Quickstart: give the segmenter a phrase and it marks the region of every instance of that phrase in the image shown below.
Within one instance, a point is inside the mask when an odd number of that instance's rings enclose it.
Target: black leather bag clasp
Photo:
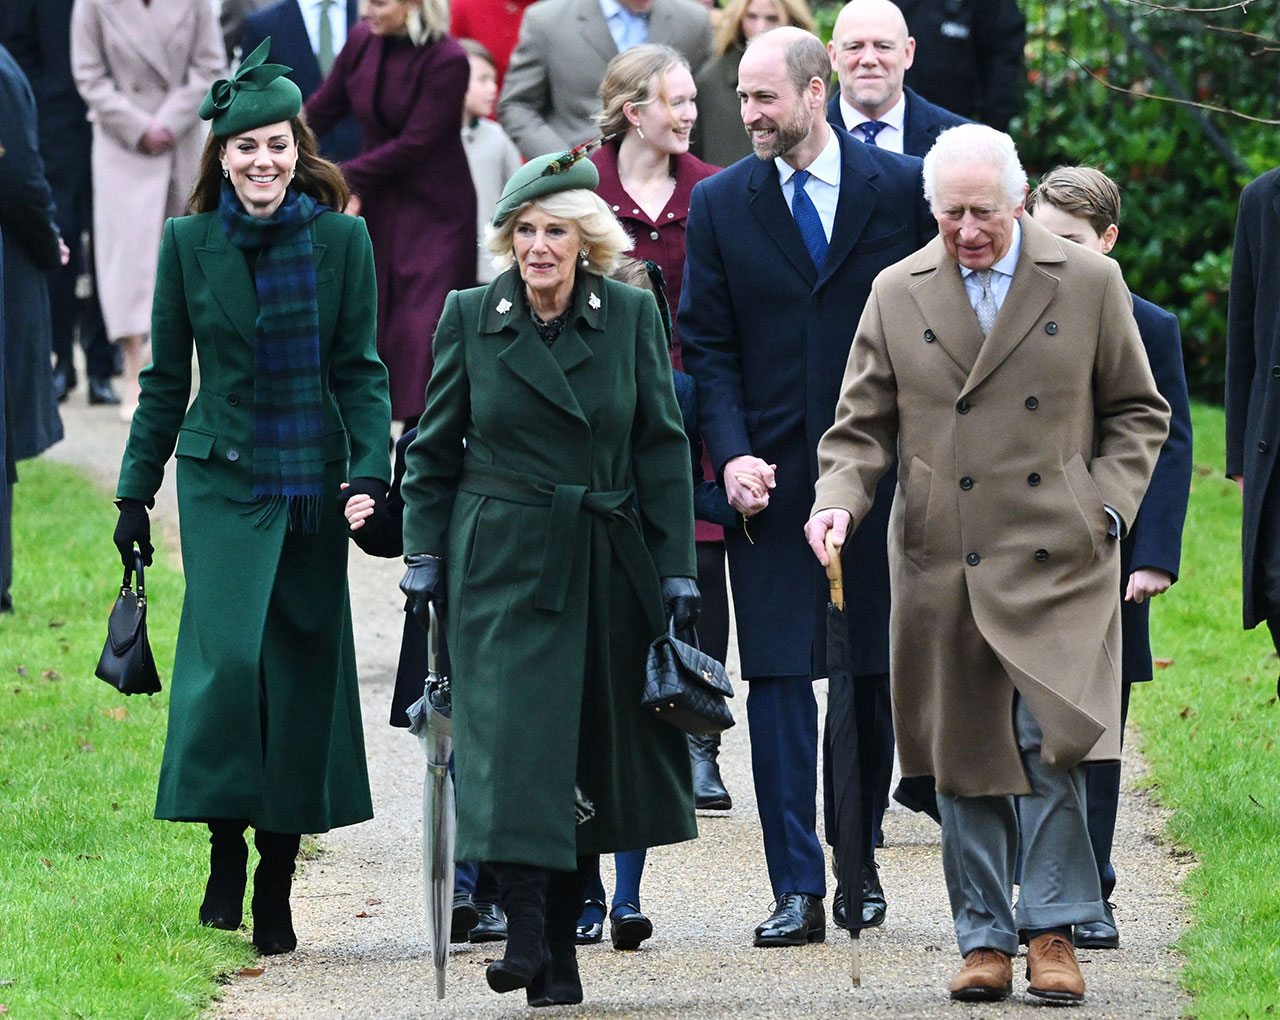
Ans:
[[[154,694],[162,689],[147,633],[146,620],[147,611],[142,556],[136,549],[134,568],[125,568],[120,594],[111,611],[108,622],[108,636],[94,674],[124,694]]]
[[[675,637],[673,622],[669,621],[668,630],[653,641],[648,652],[642,705],[651,710],[662,720],[687,733],[698,735],[719,733],[735,724],[725,699],[734,696],[724,665],[697,648],[695,632],[692,644]]]

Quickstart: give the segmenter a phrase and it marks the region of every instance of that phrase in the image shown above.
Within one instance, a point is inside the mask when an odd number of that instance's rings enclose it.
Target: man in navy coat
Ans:
[[[1131,683],[1153,679],[1149,632],[1149,599],[1167,590],[1177,579],[1192,469],[1192,431],[1178,320],[1174,315],[1135,295],[1132,309],[1159,393],[1171,406],[1170,428],[1136,518],[1121,542],[1122,727],[1127,716]],[[1026,204],[1033,218],[1056,234],[1105,254],[1111,250],[1118,235],[1121,196],[1115,183],[1100,171],[1087,167],[1059,167],[1044,176]],[[1079,948],[1117,948],[1120,942],[1110,900],[1117,878],[1110,858],[1120,789],[1120,762],[1090,764],[1087,774],[1087,821],[1105,905],[1106,920],[1075,926],[1074,943]]]
[[[906,70],[914,64],[915,43],[899,8],[889,0],[851,0],[839,12],[828,48],[833,69],[839,78],[839,87],[827,106],[827,121],[850,132],[855,138],[895,152],[924,157],[942,130],[969,121],[925,99],[903,85]]]
[[[825,858],[816,834],[817,710],[811,682],[825,675],[826,577],[809,552],[803,533],[817,473],[816,444],[831,423],[855,326],[875,275],[919,248],[936,229],[923,202],[919,161],[856,143],[848,134],[825,123],[826,85],[831,71],[824,45],[812,35],[794,27],[771,30],[752,39],[738,69],[742,116],[755,153],[694,187],[685,243],[688,245],[679,319],[685,367],[698,381],[701,431],[733,506],[745,518],[745,528],[725,534],[748,711],[755,787],[776,910],[756,931],[755,945],[797,945],[825,938]],[[846,613],[851,620],[852,672],[859,676],[888,672],[888,586],[883,524],[862,530],[846,548]],[[859,916],[859,882],[851,880],[850,915]],[[873,511],[888,515],[892,483]],[[861,532],[880,534],[867,544]]]
[[[331,68],[333,57],[341,50],[349,29],[358,19],[358,0],[283,0],[262,10],[245,15],[240,42],[242,56],[251,53],[267,37],[271,37],[270,60],[290,67],[289,78],[297,84],[305,99],[318,89]],[[344,162],[358,155],[362,147],[362,135],[354,116],[349,115],[318,141],[321,155],[334,162]]]

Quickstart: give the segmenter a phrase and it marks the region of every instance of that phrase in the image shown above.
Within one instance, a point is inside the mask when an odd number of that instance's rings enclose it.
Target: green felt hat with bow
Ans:
[[[236,135],[265,125],[288,121],[299,113],[302,107],[302,95],[297,85],[285,76],[292,68],[279,64],[264,63],[269,51],[271,40],[269,36],[246,57],[232,78],[215,81],[203,101],[198,112],[200,118],[210,121],[213,134],[220,137]]]

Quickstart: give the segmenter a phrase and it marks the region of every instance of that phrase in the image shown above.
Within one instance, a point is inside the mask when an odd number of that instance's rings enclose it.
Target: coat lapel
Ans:
[[[772,240],[788,258],[810,286],[817,280],[817,273],[794,219],[786,204],[773,160],[756,160],[751,169],[751,176],[748,183],[750,208],[762,227],[764,235]]]
[[[817,281],[819,287],[841,267],[860,238],[878,198],[878,189],[874,182],[879,173],[876,166],[866,155],[861,144],[855,141],[842,130],[834,127],[841,151],[841,182],[836,213],[829,248]]]
[[[228,240],[216,213],[210,216],[204,244],[196,248],[196,258],[214,299],[234,327],[251,345],[254,341],[257,312],[257,303],[255,287],[244,257]]]
[[[1022,216],[1022,245],[1009,290],[989,334],[984,343],[963,392],[970,392],[992,373],[1025,338],[1056,293],[1059,280],[1041,267],[1041,263],[1053,264],[1065,261],[1060,244],[1047,230],[1034,222],[1030,216]]]
[[[599,4],[598,0],[583,0],[578,6],[579,30],[584,41],[594,49],[606,63],[618,54],[617,47]]]
[[[166,82],[171,81],[171,73],[165,55],[165,48],[156,44],[158,39],[168,38],[166,34],[157,31],[156,16],[158,12],[140,0],[108,0],[101,9],[105,18],[109,19],[115,31],[131,42],[130,49]],[[172,5],[167,2],[156,5],[162,9]],[[182,13],[184,17],[189,13],[184,5]]]
[[[947,254],[940,239],[935,239],[915,257],[917,264],[912,271],[920,276],[910,284],[910,293],[920,309],[925,322],[935,340],[968,377],[971,373],[984,342],[979,323],[967,296],[957,264]]]

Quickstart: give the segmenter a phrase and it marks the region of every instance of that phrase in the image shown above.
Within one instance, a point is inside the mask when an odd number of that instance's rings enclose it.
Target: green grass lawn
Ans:
[[[0,617],[0,936],[0,1013],[22,1020],[174,1018],[198,1016],[218,989],[217,977],[255,959],[244,935],[201,928],[195,920],[207,867],[207,830],[151,819],[168,703],[167,697],[183,583],[179,572],[165,564],[163,548],[147,575],[150,634],[166,693],[125,698],[93,675],[122,571],[111,538],[116,512],[107,497],[73,470],[56,463],[23,462],[15,495],[15,614]]]
[[[1186,885],[1194,923],[1179,945],[1188,959],[1183,981],[1195,997],[1193,1015],[1210,1020],[1280,1017],[1280,746],[1280,706],[1276,705],[1278,664],[1265,626],[1251,632],[1241,631],[1240,498],[1235,484],[1224,478],[1224,418],[1221,409],[1195,406],[1195,468],[1179,583],[1153,603],[1152,615],[1153,656],[1174,661],[1134,691],[1131,707],[1162,803],[1174,810],[1169,836],[1194,853],[1198,863]]]

